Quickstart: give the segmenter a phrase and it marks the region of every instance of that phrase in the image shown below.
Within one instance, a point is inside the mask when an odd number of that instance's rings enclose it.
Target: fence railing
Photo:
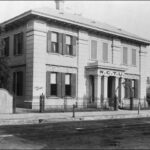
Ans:
[[[93,111],[114,111],[119,109],[128,110],[150,110],[150,98],[138,99],[132,99],[124,100],[120,102],[116,99],[117,100],[112,99],[108,99],[104,101],[100,101],[100,104],[97,104],[97,102],[93,103],[94,102],[89,103],[87,99],[86,103],[80,104],[77,102],[73,104],[68,104],[67,100],[68,101],[69,101],[68,99],[64,99],[64,103],[60,105],[54,105],[48,104],[45,102],[45,98],[44,95],[41,95],[39,98],[39,103],[35,104],[34,103],[34,107],[32,111],[37,112],[42,112],[40,113],[47,112],[70,112],[77,111],[75,112]]]

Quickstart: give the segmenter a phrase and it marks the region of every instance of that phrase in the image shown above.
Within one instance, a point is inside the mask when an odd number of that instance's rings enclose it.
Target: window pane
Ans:
[[[50,78],[51,84],[56,84],[56,73],[51,73]]]
[[[91,42],[91,59],[97,59],[97,41],[93,40]]]
[[[52,42],[52,52],[57,53],[58,51],[58,43]]]
[[[103,61],[107,62],[108,60],[108,44],[107,43],[103,43]]]
[[[71,96],[71,85],[65,85],[65,96]]]
[[[57,85],[55,84],[51,84],[51,95],[53,96],[57,96]]]
[[[70,74],[66,74],[65,77],[65,85],[70,85]]]
[[[66,43],[67,45],[71,45],[71,36],[66,36]]]
[[[67,96],[71,96],[71,79],[70,81],[71,77],[70,79],[71,75],[70,74],[66,74],[65,77],[65,95]]]
[[[71,45],[66,45],[66,54],[71,55],[72,55],[72,49]]]
[[[57,33],[52,33],[52,42],[57,42]]]
[[[134,49],[132,49],[132,65],[136,65],[136,50]]]
[[[123,64],[127,65],[127,47],[123,47]]]

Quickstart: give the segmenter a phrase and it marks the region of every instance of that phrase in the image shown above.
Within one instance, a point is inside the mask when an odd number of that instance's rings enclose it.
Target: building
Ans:
[[[0,26],[5,28],[5,32],[1,32],[0,36],[5,42],[5,48],[1,55],[5,55],[9,58],[9,62],[12,72],[12,82],[9,87],[16,93],[17,106],[28,107],[35,109],[39,108],[39,96],[43,93],[45,96],[45,108],[53,108],[72,107],[73,104],[77,104],[78,107],[86,107],[107,108],[112,107],[114,95],[117,96],[122,107],[129,107],[131,94],[131,89],[134,100],[134,105],[137,106],[140,99],[141,105],[145,104],[143,100],[146,95],[146,81],[147,77],[146,72],[146,67],[147,47],[150,43],[150,41],[147,40],[125,31],[96,21],[90,20],[78,15],[68,14],[61,10],[52,10],[49,8],[30,10],[22,14],[0,24]]]

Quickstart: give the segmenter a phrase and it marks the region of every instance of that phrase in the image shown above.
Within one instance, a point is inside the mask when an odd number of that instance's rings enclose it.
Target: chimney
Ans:
[[[64,9],[64,0],[55,0],[56,8],[58,10],[59,10],[63,11]]]

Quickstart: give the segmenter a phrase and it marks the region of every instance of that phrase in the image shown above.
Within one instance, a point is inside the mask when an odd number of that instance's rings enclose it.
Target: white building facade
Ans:
[[[5,42],[5,48],[1,55],[6,55],[9,59],[10,67],[11,65],[12,81],[9,87],[16,93],[17,105],[23,107],[29,107],[33,109],[39,109],[39,98],[42,93],[45,95],[45,108],[57,108],[72,107],[73,104],[77,104],[77,106],[82,108],[86,107],[105,108],[109,108],[113,106],[114,96],[117,96],[120,107],[129,107],[130,103],[130,97],[132,96],[134,100],[134,106],[138,106],[139,100],[141,103],[141,107],[145,103],[143,99],[146,95],[146,82],[147,76],[146,71],[147,47],[150,43],[150,41],[146,40],[117,28],[86,19],[80,16],[64,13],[63,11],[46,9],[31,10],[1,24],[1,27],[5,27],[5,32],[1,32],[0,36]]]

